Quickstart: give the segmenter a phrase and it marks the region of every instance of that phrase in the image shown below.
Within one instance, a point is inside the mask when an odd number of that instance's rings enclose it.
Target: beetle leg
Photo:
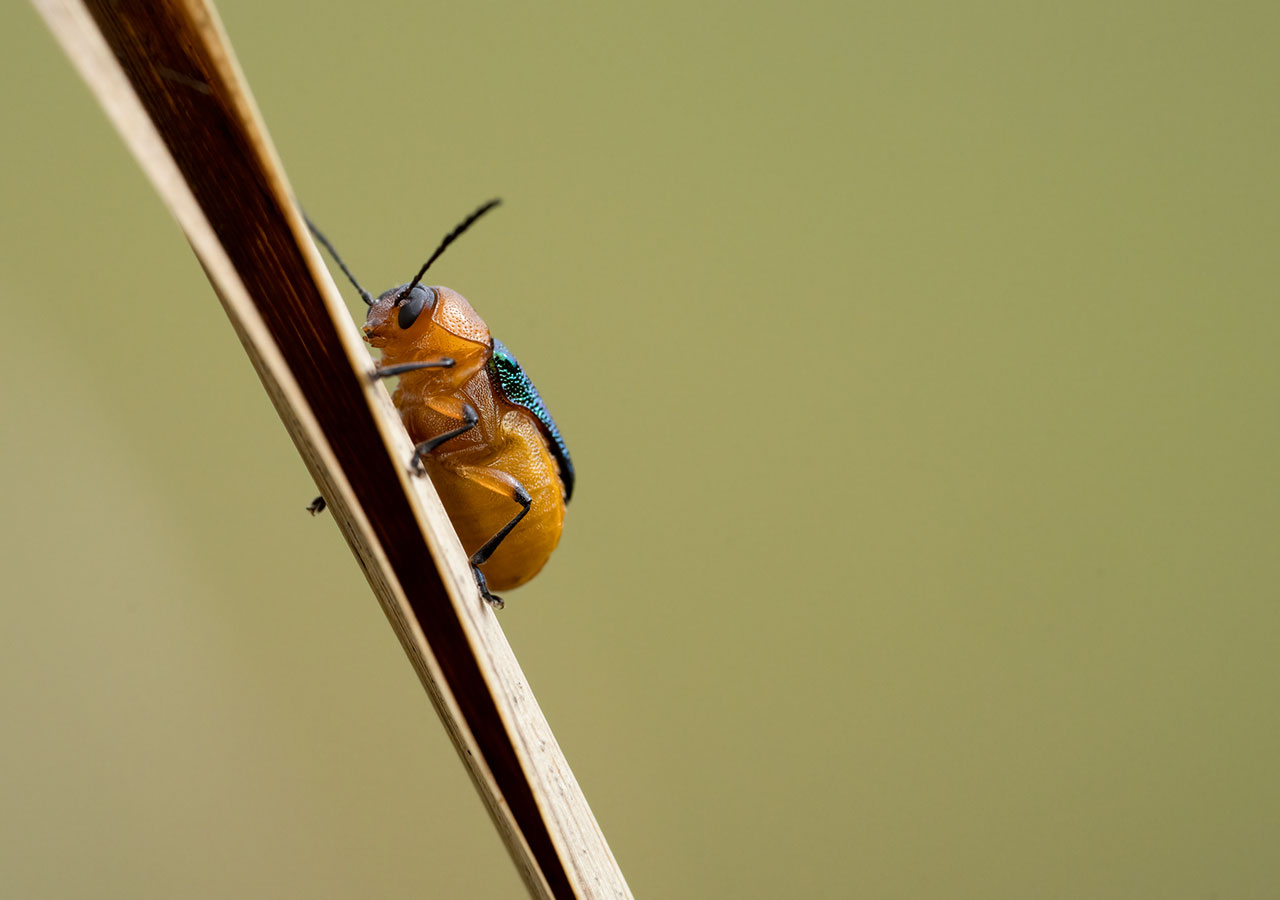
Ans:
[[[471,556],[471,565],[476,568],[486,562],[505,538],[518,524],[528,512],[531,507],[532,499],[528,492],[517,481],[516,485],[517,491],[513,498],[521,504],[521,508],[508,523]]]
[[[448,357],[444,357],[436,360],[413,362],[375,368],[373,374],[375,380],[393,377],[409,372],[429,368],[453,368],[456,361]]]
[[[397,376],[405,373],[430,368],[453,368],[456,360],[448,357],[443,357],[439,359],[406,363],[375,368],[373,374],[374,381]],[[313,517],[326,509],[326,503],[323,497],[319,495],[306,507]],[[414,462],[415,469],[421,470],[421,464],[418,451],[415,451]],[[441,437],[445,440],[468,429],[465,427],[460,430]]]
[[[501,598],[489,592],[485,578],[479,567],[486,563],[502,542],[528,513],[532,504],[532,497],[524,486],[510,474],[490,468],[462,465],[452,466],[453,471],[461,477],[477,482],[494,492],[510,498],[520,504],[520,510],[495,534],[470,556],[470,561],[481,595],[496,608],[504,607]]]
[[[410,464],[419,475],[425,474],[424,457],[445,442],[466,432],[475,427],[479,419],[477,412],[470,404],[463,402],[461,410],[464,420],[461,426],[416,445]]]
[[[490,604],[495,609],[503,609],[505,604],[501,597],[493,594],[489,591],[485,577],[479,568],[473,565],[472,570],[480,593],[484,600]]]

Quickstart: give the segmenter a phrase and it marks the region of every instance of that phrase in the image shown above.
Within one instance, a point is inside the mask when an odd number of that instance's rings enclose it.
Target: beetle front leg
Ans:
[[[448,357],[439,358],[441,359],[406,363],[375,368],[373,375],[374,380],[378,380],[393,377],[410,372],[430,368],[451,368],[455,366],[455,360]]]

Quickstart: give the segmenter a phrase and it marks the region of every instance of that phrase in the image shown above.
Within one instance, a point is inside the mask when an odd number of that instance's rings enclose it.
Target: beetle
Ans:
[[[497,609],[504,604],[493,592],[523,585],[541,570],[560,540],[566,506],[574,490],[575,472],[565,440],[534,385],[509,348],[491,336],[488,327],[462,295],[446,287],[420,283],[428,268],[452,242],[501,201],[495,199],[478,208],[447,234],[413,279],[373,298],[353,276],[326,237],[307,219],[308,226],[351,282],[369,308],[363,331],[368,344],[382,352],[375,378],[400,378],[392,399],[416,448],[409,464],[416,474],[430,477],[468,555],[481,595]],[[315,514],[325,507],[321,497],[308,508]]]

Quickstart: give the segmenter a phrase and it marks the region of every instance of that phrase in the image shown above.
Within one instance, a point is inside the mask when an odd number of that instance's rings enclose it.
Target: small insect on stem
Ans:
[[[400,377],[393,398],[415,447],[409,471],[430,476],[468,555],[480,594],[499,609],[503,601],[490,591],[518,587],[540,571],[560,541],[566,505],[573,492],[575,473],[566,443],[531,379],[505,345],[492,337],[486,324],[460,294],[446,287],[422,285],[421,278],[444,250],[501,201],[484,203],[446,235],[411,281],[384,292],[376,300],[359,284],[326,237],[307,219],[307,224],[369,307],[363,333],[371,346],[382,351],[381,364],[372,371],[373,379]],[[322,497],[307,507],[315,515],[326,507]]]

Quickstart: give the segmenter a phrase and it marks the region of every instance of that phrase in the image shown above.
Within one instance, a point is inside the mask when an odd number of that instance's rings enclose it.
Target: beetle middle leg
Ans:
[[[426,471],[423,459],[434,450],[446,442],[465,433],[475,427],[479,420],[478,412],[469,403],[452,397],[429,400],[428,404],[437,411],[454,418],[462,418],[462,425],[415,445],[414,455],[409,463],[417,475],[425,475]]]
[[[397,376],[410,372],[430,368],[452,368],[456,361],[448,357],[443,357],[439,359],[407,363],[375,368],[373,375],[374,381]],[[327,505],[322,495],[317,497],[308,505],[307,509],[313,517],[324,511]],[[415,450],[414,463],[415,469],[421,471],[420,453],[430,452],[430,448],[425,451]],[[441,439],[436,445],[467,430],[474,422],[459,430],[451,433]]]

